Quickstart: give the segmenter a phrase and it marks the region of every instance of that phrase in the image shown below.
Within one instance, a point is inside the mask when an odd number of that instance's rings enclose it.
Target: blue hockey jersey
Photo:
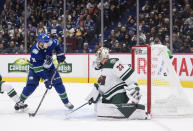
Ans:
[[[63,49],[62,51],[58,40],[52,39],[50,39],[48,48],[46,49],[40,49],[38,46],[38,42],[33,45],[31,49],[30,65],[30,69],[34,70],[34,71],[37,75],[45,80],[46,79],[48,79],[46,74],[45,69],[43,66],[44,63],[47,57],[48,57],[52,58],[53,50],[55,50],[57,55],[58,54],[64,53]]]

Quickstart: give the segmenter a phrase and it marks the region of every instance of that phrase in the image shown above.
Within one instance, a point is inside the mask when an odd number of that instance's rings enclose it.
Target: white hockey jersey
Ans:
[[[125,65],[122,64],[118,58],[110,58],[104,65],[100,71],[101,71],[100,76],[98,79],[98,83],[99,85],[98,90],[103,97],[107,100],[109,100],[115,95],[119,93],[121,93],[126,92],[125,87],[130,85],[134,83],[137,83],[135,79],[134,72],[135,71],[131,68],[131,64]]]

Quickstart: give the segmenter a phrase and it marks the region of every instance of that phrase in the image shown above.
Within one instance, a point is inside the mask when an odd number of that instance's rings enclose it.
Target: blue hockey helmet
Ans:
[[[37,39],[39,40],[37,41],[44,43],[48,43],[50,40],[50,38],[48,34],[42,33],[40,34],[39,34]]]

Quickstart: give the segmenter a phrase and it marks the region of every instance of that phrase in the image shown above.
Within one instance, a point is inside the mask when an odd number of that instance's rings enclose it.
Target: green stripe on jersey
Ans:
[[[127,72],[131,70],[131,68],[128,69],[122,74],[120,78],[122,79],[122,78]]]
[[[30,64],[30,68],[34,70],[34,72],[38,73],[39,72],[44,71],[44,70],[43,66],[33,67],[34,66]]]
[[[116,91],[117,91],[117,87],[119,91],[119,88],[120,86],[123,87],[127,85],[126,84],[125,82],[122,82],[118,84],[113,87],[108,91],[105,93],[104,92],[104,96],[108,96],[107,97]],[[120,88],[122,89],[124,88]]]
[[[128,79],[134,71],[134,70],[130,68],[124,72],[123,75],[122,74],[120,78],[124,81]]]
[[[132,70],[126,74],[123,78],[122,80],[124,81],[128,79],[134,71],[135,70]]]
[[[114,93],[118,91],[124,89],[124,86],[118,86],[117,88],[107,94],[105,94],[104,93],[103,98],[106,98],[110,96]],[[118,93],[114,94],[116,95]]]

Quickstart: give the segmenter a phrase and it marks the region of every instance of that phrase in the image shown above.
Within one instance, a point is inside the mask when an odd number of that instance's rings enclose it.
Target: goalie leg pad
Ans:
[[[149,119],[149,115],[147,114],[145,110],[145,106],[144,105],[136,104],[110,104],[98,103],[97,106],[97,115],[98,117],[107,118],[114,118],[116,119],[121,118],[133,120],[142,120]]]

